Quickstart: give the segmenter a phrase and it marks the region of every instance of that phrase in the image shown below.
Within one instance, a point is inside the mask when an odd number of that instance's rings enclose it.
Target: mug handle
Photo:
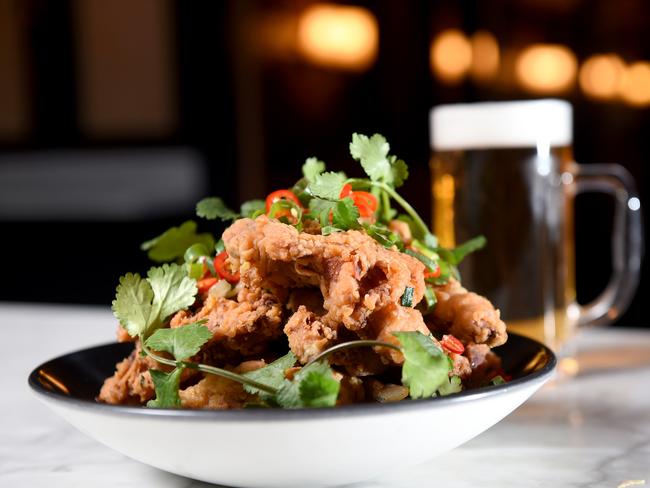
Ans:
[[[614,197],[615,205],[612,239],[612,275],[605,289],[595,300],[585,305],[577,305],[577,325],[603,325],[614,321],[627,309],[638,286],[644,249],[644,235],[641,206],[632,175],[623,167],[616,164],[602,164],[580,165],[574,163],[572,169],[575,193],[596,192],[608,194]]]

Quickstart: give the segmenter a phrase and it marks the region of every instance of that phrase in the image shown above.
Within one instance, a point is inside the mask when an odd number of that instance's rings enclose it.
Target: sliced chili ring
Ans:
[[[302,204],[296,195],[290,190],[282,189],[283,190],[278,190],[271,193],[266,197],[265,205],[266,207],[266,214],[270,211],[272,206],[276,201],[284,199],[289,200],[293,202],[297,205],[302,208]]]
[[[214,267],[218,275],[230,283],[233,284],[237,283],[240,279],[240,275],[239,272],[233,274],[228,268],[226,261],[228,257],[228,254],[225,250],[217,255],[214,259]]]
[[[351,184],[345,184],[342,189],[340,193],[340,198],[342,199],[348,196],[352,193],[352,188]]]
[[[359,211],[361,217],[369,217],[373,215],[377,209],[378,205],[377,200],[375,196],[368,192],[362,191],[354,191],[349,194],[349,197],[353,199],[354,204],[358,207]]]
[[[444,350],[449,353],[462,354],[465,350],[464,346],[461,341],[456,338],[455,336],[451,335],[443,335],[442,340],[441,338],[440,343],[443,349]]]

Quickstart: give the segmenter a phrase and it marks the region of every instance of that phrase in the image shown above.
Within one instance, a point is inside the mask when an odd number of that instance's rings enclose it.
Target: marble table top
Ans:
[[[546,386],[511,415],[472,441],[426,464],[373,481],[357,484],[354,488],[431,487],[610,487],[650,486],[650,332],[627,329],[591,329],[582,332],[574,342],[580,367],[577,377]],[[3,372],[0,377],[0,487],[156,487],[160,488],[205,487],[209,485],[169,474],[136,462],[94,441],[67,424],[38,401],[26,385],[28,373],[44,360],[78,349],[113,340],[115,323],[108,308],[12,304],[0,303],[0,326],[2,330]]]

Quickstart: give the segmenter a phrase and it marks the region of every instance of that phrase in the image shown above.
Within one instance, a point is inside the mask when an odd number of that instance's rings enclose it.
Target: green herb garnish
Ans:
[[[416,331],[417,332],[397,332],[393,333],[400,341],[405,359],[402,369],[402,383],[409,388],[409,395],[413,398],[425,398],[433,396],[448,380],[448,374],[450,370],[449,360],[440,347],[436,345],[430,337]]]
[[[207,197],[198,202],[196,206],[196,212],[197,216],[210,220],[219,219],[223,221],[235,220],[241,216],[226,206],[222,199],[217,197]]]
[[[405,289],[400,301],[401,305],[405,307],[412,307],[413,305],[414,288],[409,286],[408,285]]]
[[[187,248],[195,244],[201,244],[208,248],[214,247],[214,237],[208,233],[196,233],[197,227],[196,222],[190,220],[185,222],[178,227],[172,227],[160,235],[152,239],[141,244],[141,249],[147,252],[149,259],[159,263],[175,261],[182,258]]]

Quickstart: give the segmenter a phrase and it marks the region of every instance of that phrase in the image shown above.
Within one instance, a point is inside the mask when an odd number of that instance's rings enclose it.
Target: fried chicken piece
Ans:
[[[111,404],[140,404],[150,399],[154,396],[154,388],[149,369],[159,367],[157,362],[148,357],[144,357],[140,355],[139,342],[133,352],[126,358],[117,364],[114,375],[106,379],[99,393],[98,400]]]
[[[377,312],[371,318],[371,324],[376,332],[376,336],[374,338],[380,341],[391,343],[399,346],[400,344],[397,338],[393,334],[394,332],[409,331],[418,331],[426,335],[430,335],[430,332],[425,323],[421,314],[418,310],[393,303]],[[404,360],[402,353],[393,349],[382,347],[375,347],[377,353],[394,364],[402,364]]]
[[[247,403],[255,401],[256,396],[246,392],[240,383],[218,376],[210,374],[206,374],[198,383],[179,392],[182,408],[210,409],[220,409],[243,408]],[[256,360],[252,361],[246,361],[235,368],[229,369],[235,372],[241,374],[258,369],[265,366],[265,362],[261,360]]]
[[[208,296],[200,310],[195,315],[187,311],[180,311],[172,319],[170,323],[171,327],[179,327],[203,319],[207,320],[206,325],[213,335],[208,345],[213,346],[219,345],[220,349],[235,351],[244,356],[248,356],[262,352],[270,342],[282,335],[282,320],[283,316],[281,303],[275,295],[264,291],[259,288],[251,289],[244,287],[239,291],[236,301],[221,297]]]
[[[290,318],[284,328],[284,331],[288,338],[290,348],[303,364],[307,362],[334,343],[337,337],[337,333],[335,329],[327,325],[312,312],[307,309],[303,304],[298,309]]]
[[[358,403],[365,401],[365,389],[362,380],[357,377],[335,373],[335,377],[340,380],[340,389],[338,398],[336,404],[337,406],[349,404]]]
[[[503,344],[507,340],[506,325],[500,318],[500,312],[485,298],[475,293],[469,292],[456,280],[452,279],[445,285],[435,288],[437,302],[428,322],[429,327],[435,332],[452,334],[465,344],[473,343],[478,344],[485,344],[490,347],[495,347]]]
[[[315,288],[321,291],[323,313],[317,314],[300,305],[285,328],[292,349],[303,364],[337,340],[338,329],[342,326],[362,338],[375,337],[382,328],[377,326],[379,318],[375,319],[374,331],[367,328],[372,314],[397,303],[407,287],[413,288],[413,306],[421,300],[424,292],[423,265],[411,256],[383,247],[365,233],[354,231],[335,233],[328,236],[300,233],[293,227],[261,216],[254,220],[246,219],[238,220],[224,232],[223,239],[233,265],[240,270],[242,284],[251,288],[267,288],[280,295],[297,288]],[[412,326],[405,325],[401,330],[427,330],[418,311],[411,309],[404,321],[416,319]],[[386,359],[392,359],[391,353],[386,353]]]
[[[367,386],[372,399],[380,403],[390,403],[404,400],[409,396],[409,389],[403,385],[387,384],[375,379],[370,379]]]
[[[484,344],[468,344],[465,348],[464,354],[467,358],[471,368],[470,373],[463,377],[463,382],[470,387],[476,387],[488,383],[491,378],[503,372],[501,360],[496,354],[492,352],[488,346]]]

